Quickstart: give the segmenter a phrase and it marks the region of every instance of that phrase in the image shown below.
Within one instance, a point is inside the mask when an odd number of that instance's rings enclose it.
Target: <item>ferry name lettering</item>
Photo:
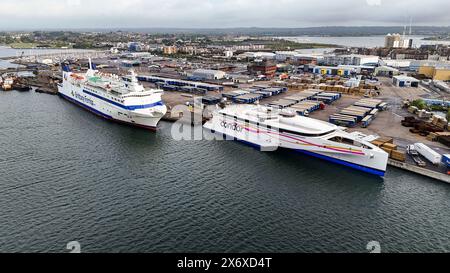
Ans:
[[[222,121],[221,124],[221,126],[227,129],[230,129],[234,131],[241,132],[243,131],[243,128],[236,123],[229,123],[225,121]]]
[[[94,106],[94,102],[92,100],[81,95],[76,92],[75,92],[71,94],[73,95],[73,96],[79,100],[80,100],[93,106]]]

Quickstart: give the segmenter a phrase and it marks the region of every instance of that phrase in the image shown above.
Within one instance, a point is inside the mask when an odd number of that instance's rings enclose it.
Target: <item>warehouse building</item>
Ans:
[[[329,65],[336,65],[334,66],[341,65],[378,65],[378,64],[380,60],[379,56],[369,55],[364,55],[353,54],[349,55],[328,55],[324,56],[324,61],[323,59],[324,64]]]
[[[380,66],[375,68],[374,75],[376,76],[391,77],[396,76],[400,74],[400,71],[397,69],[392,67],[384,66]]]
[[[318,63],[318,59],[321,55],[311,54],[306,54],[300,53],[297,51],[279,51],[275,52],[275,60],[281,62],[289,62],[293,64],[300,65],[312,64],[316,65]]]
[[[434,80],[443,81],[450,81],[450,65],[444,66],[446,65],[440,66],[424,65],[419,67],[419,74],[422,74]]]
[[[226,74],[226,73],[220,70],[199,69],[198,69],[193,72],[192,76],[197,79],[202,80],[219,80],[225,78]]]
[[[238,59],[258,59],[267,60],[271,60],[275,59],[275,54],[270,52],[246,52],[237,56]]]
[[[394,76],[393,79],[393,84],[398,87],[419,87],[419,85],[420,81],[415,78],[407,76],[401,75],[397,76]]]
[[[329,75],[350,76],[356,73],[356,72],[355,68],[351,67],[340,67],[322,66],[317,66],[313,68],[313,73],[316,74],[325,75]]]

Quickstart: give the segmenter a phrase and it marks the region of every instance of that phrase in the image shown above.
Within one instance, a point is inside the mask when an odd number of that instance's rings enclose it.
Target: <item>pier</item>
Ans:
[[[388,165],[391,166],[408,171],[413,173],[431,178],[450,184],[450,176],[445,173],[438,172],[430,169],[419,167],[415,165],[405,162],[401,162],[393,159],[389,159],[388,161]]]

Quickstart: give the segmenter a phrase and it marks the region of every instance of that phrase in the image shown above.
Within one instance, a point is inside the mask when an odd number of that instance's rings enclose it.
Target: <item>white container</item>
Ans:
[[[435,165],[439,164],[441,161],[442,160],[442,156],[435,151],[424,144],[422,143],[415,143],[414,145],[415,149],[417,152],[428,160]]]

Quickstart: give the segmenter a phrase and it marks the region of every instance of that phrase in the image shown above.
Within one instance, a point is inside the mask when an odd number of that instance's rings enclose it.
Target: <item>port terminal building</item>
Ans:
[[[344,55],[339,55],[331,54],[329,55],[325,55],[323,60],[323,64],[326,65],[335,65],[333,66],[342,65],[354,65],[358,66],[363,65],[370,65],[375,66],[379,64],[380,58],[379,56],[369,55],[360,55],[356,54]]]
[[[202,69],[197,69],[192,73],[192,77],[199,80],[220,80],[226,77],[226,73],[225,72],[220,70]]]
[[[420,81],[415,78],[407,76],[401,75],[397,76],[394,76],[393,79],[393,84],[398,87],[419,87],[419,85]]]
[[[340,65],[338,66],[317,66],[313,67],[313,73],[316,74],[334,76],[351,76],[355,74],[360,74],[365,72],[369,73],[373,73],[376,67],[372,66],[352,65]]]

